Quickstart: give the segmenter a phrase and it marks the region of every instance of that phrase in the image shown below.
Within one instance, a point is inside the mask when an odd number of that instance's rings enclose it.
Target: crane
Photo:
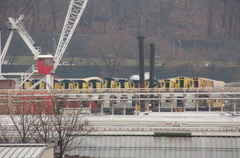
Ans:
[[[49,73],[45,74],[46,76],[33,85],[30,89],[34,88],[43,81],[45,80],[46,81],[47,89],[52,89],[53,87],[53,75],[57,69],[58,65],[61,60],[64,53],[72,36],[81,17],[84,11],[87,4],[88,0],[71,0],[63,27],[59,41],[53,60],[53,67],[50,74]],[[34,45],[35,43],[23,26],[23,23],[22,23],[24,16],[22,13],[19,17],[19,18],[15,19],[11,17],[9,18],[8,27],[8,28],[17,30],[20,35],[27,45],[33,54],[35,60],[39,60],[39,57],[41,57],[41,47],[35,47]],[[23,86],[23,85],[30,77],[34,72],[40,72],[36,69],[36,65],[32,65],[27,71],[26,73],[22,74],[20,78],[16,80],[16,88],[20,90]],[[9,35],[9,43],[5,44],[7,49],[9,45],[11,40],[11,37]],[[12,31],[11,34],[12,36]],[[7,51],[2,51],[5,52]]]
[[[54,56],[53,61],[54,64],[52,69],[51,74],[46,74],[46,83],[47,89],[52,89],[53,87],[53,75],[55,72],[62,58],[73,34],[80,19],[86,7],[88,0],[71,0],[66,17],[61,34],[57,48]]]
[[[17,31],[25,42],[33,54],[34,56],[35,61],[41,52],[41,47],[38,47],[34,46],[35,42],[34,41],[28,33],[24,27],[23,24],[24,15],[22,14],[21,13],[19,17],[15,19],[11,17],[8,18],[9,22],[7,22],[7,26],[11,31],[8,38],[4,48],[0,55],[0,70],[1,78],[5,78],[1,76],[4,75],[21,75],[20,80],[19,78],[16,82],[16,86],[17,88],[21,87],[26,80],[35,72],[36,72],[36,69],[33,64],[33,66],[31,66],[30,71],[28,69],[27,73],[2,73],[2,66],[4,62],[4,59],[5,57],[11,41],[12,39],[14,30],[18,30]]]
[[[8,18],[9,22],[7,23],[7,27],[12,30],[5,46],[6,49],[3,50],[2,57],[2,59],[5,54],[6,56],[7,49],[10,43],[13,31],[13,30],[17,30],[17,31],[29,48],[34,56],[35,61],[41,53],[41,47],[37,46],[34,46],[35,42],[34,41],[28,33],[24,27],[23,24],[24,15],[23,14],[19,14],[21,15],[17,18],[10,17]],[[37,70],[35,66],[33,65],[24,73],[12,73],[12,75],[16,75],[20,74],[21,76],[20,78],[16,80],[16,85],[14,86],[18,89],[20,89],[22,86],[33,73],[37,72]]]
[[[0,47],[0,78],[5,79],[3,76],[4,75],[24,75],[24,73],[2,73],[2,66],[4,62],[5,57],[11,41],[12,39],[14,30],[17,30],[22,38],[23,38],[26,43],[33,53],[34,54],[34,58],[37,59],[37,57],[41,52],[41,48],[39,47],[34,47],[33,44],[35,43],[30,36],[26,31],[23,26],[23,24],[22,22],[24,18],[24,16],[23,12],[26,12],[24,13],[28,14],[27,7],[31,6],[30,7],[32,8],[35,5],[37,1],[29,1],[25,8],[24,9],[21,13],[19,17],[20,18],[15,19],[11,17],[10,16],[9,21],[7,24],[8,29],[11,30],[11,31],[8,38],[4,48],[2,52],[1,50],[1,46]],[[0,39],[1,41],[1,29],[0,31]],[[1,43],[0,41],[0,45],[1,45]]]

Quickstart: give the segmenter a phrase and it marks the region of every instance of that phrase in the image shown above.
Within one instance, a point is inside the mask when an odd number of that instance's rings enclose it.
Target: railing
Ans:
[[[52,93],[50,94],[59,93],[65,93],[69,94],[80,93],[92,94],[97,93],[95,94],[110,93],[114,93],[118,94],[125,93],[129,93],[148,94],[156,94],[160,93],[166,94],[170,93],[181,94],[223,94],[232,95],[236,94],[236,95],[240,94],[240,86],[239,88],[227,87],[222,87],[220,88],[211,88],[211,90],[207,89],[202,89],[194,88],[196,89],[180,88],[173,88],[169,89],[155,88],[109,88],[101,88],[81,89],[53,89],[49,92],[45,89],[40,89],[26,90],[20,89],[22,90],[17,89],[13,89],[9,90],[0,89],[0,94],[2,91],[7,92],[5,91],[16,92],[20,91],[23,92],[30,92],[34,91],[37,92]],[[29,75],[33,72],[37,72],[37,68],[33,64],[29,69],[22,77],[15,81],[17,82],[21,81],[25,82]]]
[[[97,112],[103,113],[103,108],[109,108],[110,113],[114,113],[114,110],[124,111],[122,112],[126,115],[126,109],[128,108],[132,109],[132,107],[136,111],[141,101],[143,101],[147,111],[155,110],[159,112],[162,111],[168,111],[172,112],[177,111],[210,111],[214,110],[223,111],[240,111],[240,91],[235,89],[234,90],[224,91],[223,90],[219,91],[183,91],[173,90],[169,92],[153,89],[126,89],[119,89],[115,92],[116,89],[102,89],[99,93],[99,89],[77,90],[73,89],[69,90],[50,90],[52,91],[44,90],[19,90],[13,89],[11,90],[0,90],[0,104],[9,106],[16,105],[24,105],[21,103],[42,102],[47,103],[55,101],[57,102],[62,101],[66,103],[74,104],[74,107],[84,106],[81,104],[85,102],[87,107],[93,102],[97,102],[98,106]],[[92,110],[92,104],[89,108]]]
[[[30,77],[34,72],[37,72],[37,67],[33,65],[27,70],[27,72],[18,79],[16,81],[16,86],[15,84],[16,89],[23,89],[22,85],[23,87],[23,85]]]

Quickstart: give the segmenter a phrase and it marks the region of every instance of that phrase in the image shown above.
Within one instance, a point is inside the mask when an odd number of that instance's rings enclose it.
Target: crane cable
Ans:
[[[24,13],[30,4],[33,0],[30,0],[24,8],[20,14],[21,15],[22,13],[25,17],[27,15],[36,3],[38,0],[35,0],[31,6],[26,13],[25,15]]]
[[[30,0],[25,7],[20,14],[24,14],[23,13],[30,4],[31,0]]]
[[[25,15],[24,13],[25,11],[32,1],[33,0],[30,0],[24,8],[20,14],[21,15],[22,13],[25,17],[26,16],[36,3],[38,1],[36,0],[35,1],[30,8],[26,13]],[[8,28],[6,28],[2,27],[4,28],[0,27],[0,30],[10,29]],[[18,15],[18,17],[19,17],[19,16]]]

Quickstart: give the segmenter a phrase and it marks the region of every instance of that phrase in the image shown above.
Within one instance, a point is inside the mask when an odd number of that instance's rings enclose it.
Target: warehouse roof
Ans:
[[[43,158],[46,150],[52,148],[53,151],[53,145],[43,144],[0,144],[0,157],[3,158]],[[49,151],[48,154],[48,158],[51,158],[49,154]],[[53,158],[53,154],[52,153],[52,158]]]
[[[104,136],[90,136],[85,139],[80,146],[68,153],[68,155],[74,155],[104,158],[108,157],[112,157],[125,158],[125,157],[132,158],[160,158],[158,157],[167,158],[174,158],[178,157],[191,158],[200,158],[204,157],[219,158],[231,158],[240,157],[240,137],[215,136],[205,137],[200,136],[182,137],[170,137],[166,136],[162,137],[154,136],[136,136],[128,135],[108,136]]]

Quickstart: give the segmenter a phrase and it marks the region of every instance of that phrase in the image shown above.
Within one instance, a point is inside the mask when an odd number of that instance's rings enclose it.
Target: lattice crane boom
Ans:
[[[75,30],[78,23],[84,11],[87,4],[88,0],[71,0],[68,10],[67,14],[62,31],[57,48],[55,53],[54,60],[54,67],[52,72],[55,73],[56,70],[60,61],[61,61],[63,55]]]

